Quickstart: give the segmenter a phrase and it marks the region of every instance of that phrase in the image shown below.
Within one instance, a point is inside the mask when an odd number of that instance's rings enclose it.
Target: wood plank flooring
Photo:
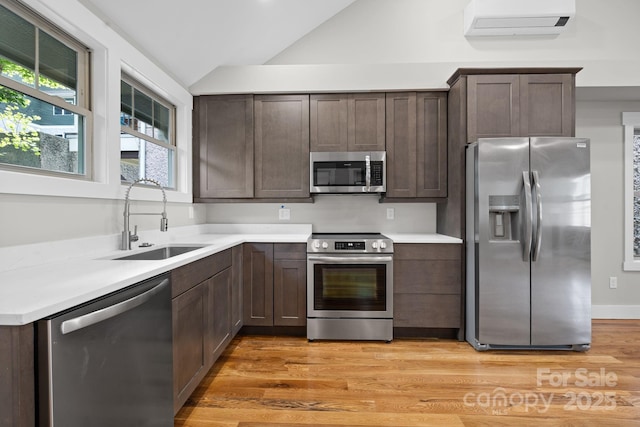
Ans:
[[[456,426],[640,426],[640,320],[598,320],[593,322],[592,349],[584,353],[561,351],[478,352],[466,343],[453,340],[418,340],[396,339],[391,344],[372,342],[307,342],[305,338],[248,336],[237,336],[176,417],[175,427],[271,427]]]

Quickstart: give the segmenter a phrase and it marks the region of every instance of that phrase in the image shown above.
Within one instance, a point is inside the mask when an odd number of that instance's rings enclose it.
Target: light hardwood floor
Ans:
[[[396,339],[391,344],[367,342],[307,342],[305,338],[240,336],[234,340],[175,418],[175,426],[205,427],[222,426],[254,427],[347,426],[560,426],[640,426],[640,320],[599,320],[593,322],[592,349],[585,353],[528,351],[512,352],[499,351],[477,352],[466,343],[453,340],[418,340]]]

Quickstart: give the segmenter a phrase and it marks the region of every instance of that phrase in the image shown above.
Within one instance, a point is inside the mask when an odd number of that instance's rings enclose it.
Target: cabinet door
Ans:
[[[247,326],[273,326],[273,244],[247,243],[243,245],[243,323]]]
[[[231,268],[227,268],[207,281],[209,300],[208,308],[209,312],[209,340],[208,344],[209,354],[211,358],[209,365],[213,364],[223,351],[231,339],[232,328],[231,323],[231,295],[232,291],[231,286]]]
[[[274,308],[274,326],[306,326],[306,244],[274,244],[274,298],[273,302]]]
[[[255,97],[255,172],[255,198],[306,198],[310,197],[309,178],[309,95],[263,95]]]
[[[571,137],[575,136],[575,105],[574,82],[575,76],[571,74],[535,74],[533,75],[520,75],[521,136],[564,136]]]
[[[232,281],[231,312],[232,334],[234,336],[239,332],[243,324],[242,297],[242,255],[243,257],[242,249],[242,245],[237,245],[232,248]]]
[[[348,151],[385,151],[385,93],[363,93],[361,94],[348,94]]]
[[[254,176],[254,152],[253,97],[249,95],[235,95],[233,96],[202,96],[197,98],[195,115],[197,119],[194,129],[194,159],[193,166],[194,198],[253,198]]]
[[[468,80],[467,121],[467,142],[473,142],[480,138],[497,137],[514,137],[520,135],[520,88],[518,75],[469,75]]]
[[[416,175],[417,168],[416,157],[417,150],[416,145],[416,92],[386,94],[386,140],[387,162],[387,186],[386,197],[411,198],[416,197],[416,186],[417,182]]]
[[[447,96],[445,92],[433,93],[417,93],[417,182],[416,197],[447,197]]]
[[[206,328],[208,321],[208,287],[205,282],[172,299],[173,347],[173,366],[174,412],[178,411],[200,382],[208,369],[208,350],[205,342]]]
[[[310,96],[310,151],[348,151],[347,133],[348,115],[347,94],[314,94]]]

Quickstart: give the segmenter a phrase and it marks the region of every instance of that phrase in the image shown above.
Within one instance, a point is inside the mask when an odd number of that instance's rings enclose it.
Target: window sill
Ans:
[[[4,170],[0,170],[0,194],[6,194],[40,196],[68,197],[77,198],[106,199],[115,200],[124,198],[128,185],[122,184],[120,180],[110,183],[32,174]],[[174,203],[192,203],[192,193],[184,192],[177,190],[166,190],[167,202]],[[153,188],[137,188],[132,200],[158,200],[157,190]]]
[[[630,261],[625,261],[623,264],[623,271],[640,271],[640,260],[634,260]]]

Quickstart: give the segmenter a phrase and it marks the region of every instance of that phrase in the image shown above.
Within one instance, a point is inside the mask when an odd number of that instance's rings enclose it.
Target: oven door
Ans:
[[[393,261],[391,255],[352,254],[346,255],[328,255],[308,254],[307,259],[307,317],[312,318],[393,318]]]

